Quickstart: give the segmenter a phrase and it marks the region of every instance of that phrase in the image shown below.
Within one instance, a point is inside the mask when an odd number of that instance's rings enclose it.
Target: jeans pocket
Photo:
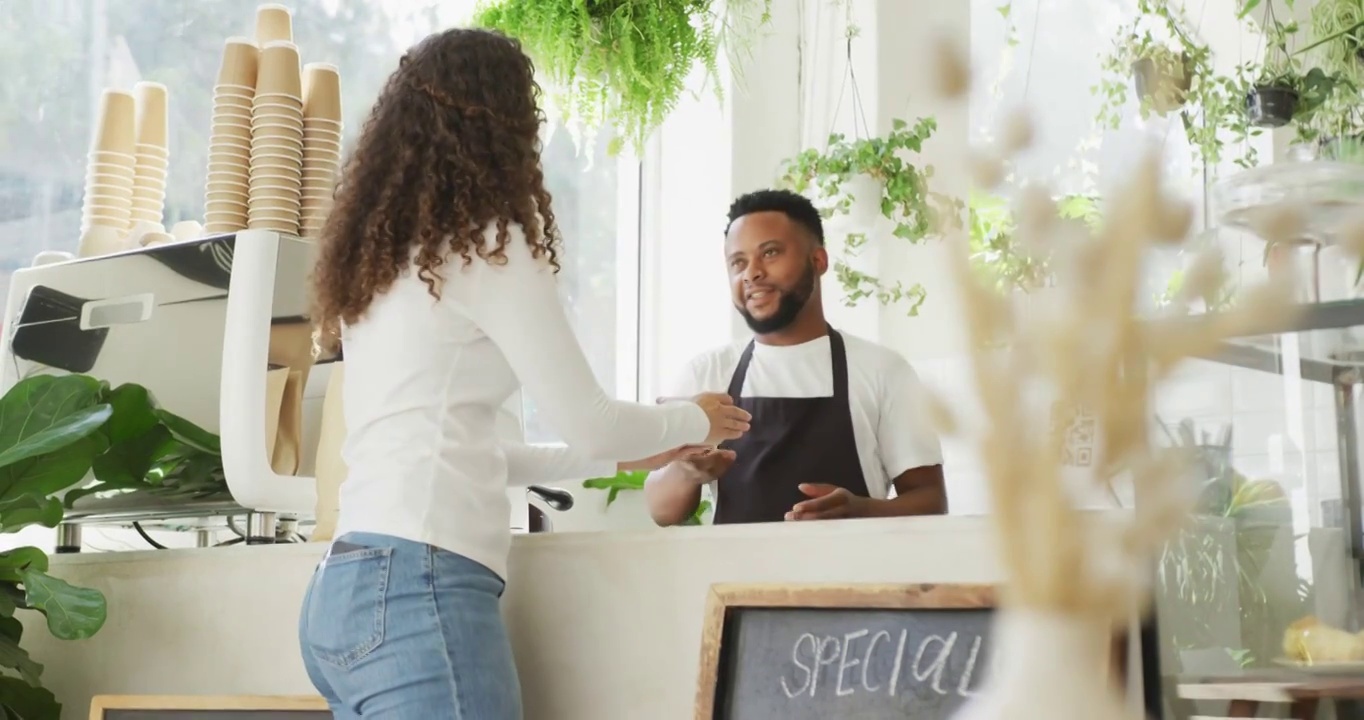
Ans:
[[[344,669],[351,667],[380,646],[385,637],[387,587],[389,582],[392,547],[359,549],[329,556],[323,563],[308,602],[306,641],[308,651],[317,659]]]

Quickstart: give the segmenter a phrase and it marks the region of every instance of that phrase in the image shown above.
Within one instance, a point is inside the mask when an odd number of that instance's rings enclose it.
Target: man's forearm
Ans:
[[[652,518],[659,526],[669,526],[682,524],[693,514],[699,505],[702,485],[709,481],[709,477],[684,462],[674,462],[657,471],[650,473],[645,482],[644,495]]]
[[[934,487],[915,488],[888,499],[863,499],[861,516],[870,518],[879,517],[898,517],[946,514],[948,508],[946,495],[943,489]]]

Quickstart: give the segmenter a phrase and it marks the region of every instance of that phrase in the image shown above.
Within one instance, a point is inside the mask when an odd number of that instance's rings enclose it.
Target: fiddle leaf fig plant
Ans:
[[[690,0],[671,2],[650,0],[485,0],[474,14],[473,25],[499,31],[520,41],[548,81],[553,101],[566,120],[593,129],[610,126],[616,130],[610,150],[618,153],[628,140],[639,151],[648,137],[677,105],[694,70],[703,68],[717,97],[722,97],[718,59],[720,51],[728,42],[741,47],[749,27],[734,38],[735,22],[750,21],[756,13],[758,26],[770,20],[771,0]]]
[[[106,489],[199,497],[226,491],[216,436],[157,406],[147,389],[131,383],[115,387],[87,375],[67,375],[37,375],[21,380],[0,398],[0,532],[13,532],[35,524],[53,528],[63,520],[65,507],[84,494]],[[37,547],[20,547],[0,553],[0,716],[30,720],[60,720],[61,706],[41,684],[42,667],[21,646],[23,625],[15,616],[20,609],[43,613],[49,633],[62,640],[88,639],[102,628],[107,616],[106,597],[97,589],[78,587],[49,574],[48,556]],[[94,486],[74,490],[89,477],[94,470]]]
[[[918,155],[937,129],[936,118],[918,118],[912,125],[903,119],[894,119],[890,132],[884,136],[858,139],[835,133],[830,135],[825,149],[806,149],[784,163],[780,185],[811,196],[825,218],[847,215],[859,200],[871,201],[886,220],[891,221],[891,235],[915,244],[921,243],[943,222],[956,222],[962,205],[959,201],[930,190],[929,181],[933,176],[933,166],[916,162]],[[857,270],[840,261],[835,263],[835,273],[844,289],[849,306],[869,297],[888,305],[907,301],[909,315],[915,315],[924,301],[925,293],[921,285],[905,286],[899,282],[890,282]],[[860,176],[870,179],[877,190],[876,197],[859,199],[855,194],[853,180]],[[868,242],[864,232],[850,232],[843,239],[845,249],[854,254]]]

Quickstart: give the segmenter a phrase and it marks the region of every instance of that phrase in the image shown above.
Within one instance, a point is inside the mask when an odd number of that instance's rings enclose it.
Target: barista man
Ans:
[[[928,420],[919,379],[907,360],[888,348],[835,331],[825,320],[819,280],[829,268],[821,217],[806,197],[793,193],[766,189],[741,196],[730,206],[724,252],[735,306],[755,337],[694,357],[666,394],[686,397],[705,392],[726,392],[753,417],[746,437],[650,473],[644,493],[653,519],[660,525],[682,524],[695,512],[705,486],[714,500],[716,524],[941,514],[947,511],[940,443]]]

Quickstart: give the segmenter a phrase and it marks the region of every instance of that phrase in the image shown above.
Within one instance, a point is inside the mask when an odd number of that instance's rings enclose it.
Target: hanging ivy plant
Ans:
[[[675,107],[694,68],[703,66],[718,97],[722,97],[717,56],[730,34],[730,20],[760,7],[759,24],[769,21],[771,0],[731,0],[726,4],[711,0],[487,0],[476,11],[473,24],[517,38],[549,82],[552,101],[565,120],[591,130],[608,127],[615,129],[611,152],[618,153],[628,141],[638,150]]]
[[[937,129],[936,119],[919,118],[913,125],[896,118],[888,135],[863,139],[852,139],[838,133],[830,134],[825,150],[807,149],[784,163],[781,184],[791,190],[812,196],[825,218],[848,214],[857,200],[853,193],[851,181],[860,175],[873,180],[880,193],[874,200],[882,216],[892,223],[892,235],[916,244],[922,242],[940,222],[955,221],[961,210],[961,202],[929,190],[928,182],[934,173],[931,165],[915,163],[913,158]],[[854,305],[864,299],[873,298],[886,305],[905,303],[909,314],[916,315],[926,296],[921,285],[906,286],[900,282],[889,282],[856,270],[841,261],[835,263],[835,273],[846,294],[847,304]],[[865,234],[853,232],[844,237],[845,246],[851,254],[866,245]]]

